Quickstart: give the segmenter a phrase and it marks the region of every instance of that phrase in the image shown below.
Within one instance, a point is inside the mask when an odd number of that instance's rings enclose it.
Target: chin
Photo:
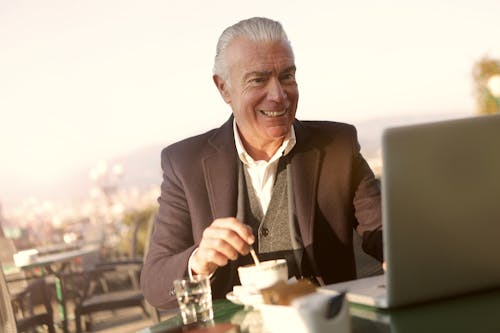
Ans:
[[[269,129],[266,131],[269,136],[274,139],[281,139],[283,138],[289,133],[290,129],[290,125],[285,125],[287,126],[282,126],[274,128]]]

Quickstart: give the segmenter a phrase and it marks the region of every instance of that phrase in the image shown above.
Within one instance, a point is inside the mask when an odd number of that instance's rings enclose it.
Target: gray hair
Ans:
[[[239,37],[243,37],[253,41],[282,41],[287,42],[290,46],[290,42],[282,26],[279,22],[263,17],[254,17],[249,19],[243,20],[225,29],[219,38],[216,49],[216,53],[213,70],[213,73],[220,76],[225,80],[229,80],[229,71],[227,63],[224,56],[227,47],[233,40]]]

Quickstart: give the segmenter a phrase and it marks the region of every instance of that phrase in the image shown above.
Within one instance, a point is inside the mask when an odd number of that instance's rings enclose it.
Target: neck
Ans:
[[[262,160],[269,161],[283,143],[284,138],[266,143],[261,145],[252,145],[242,137],[242,142],[247,152],[255,161]]]

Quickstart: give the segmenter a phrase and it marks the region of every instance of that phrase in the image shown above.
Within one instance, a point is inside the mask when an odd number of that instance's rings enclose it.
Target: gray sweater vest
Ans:
[[[246,188],[245,213],[245,222],[252,227],[256,241],[254,245],[260,260],[266,260],[282,258],[287,259],[289,270],[289,276],[293,276],[300,277],[300,263],[302,255],[302,248],[301,243],[293,245],[292,240],[290,224],[295,222],[290,219],[288,189],[287,172],[285,158],[281,158],[278,164],[277,173],[269,205],[266,214],[264,214],[257,198],[249,176],[247,170],[243,167]]]

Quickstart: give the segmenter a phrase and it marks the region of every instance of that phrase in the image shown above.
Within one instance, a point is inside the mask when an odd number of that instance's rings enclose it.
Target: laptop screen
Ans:
[[[385,131],[383,137],[383,160],[382,193],[384,240],[384,254],[388,264],[387,271],[388,304],[401,305],[489,288],[500,286],[500,243],[498,239],[500,232],[500,115],[482,116],[392,128]]]

